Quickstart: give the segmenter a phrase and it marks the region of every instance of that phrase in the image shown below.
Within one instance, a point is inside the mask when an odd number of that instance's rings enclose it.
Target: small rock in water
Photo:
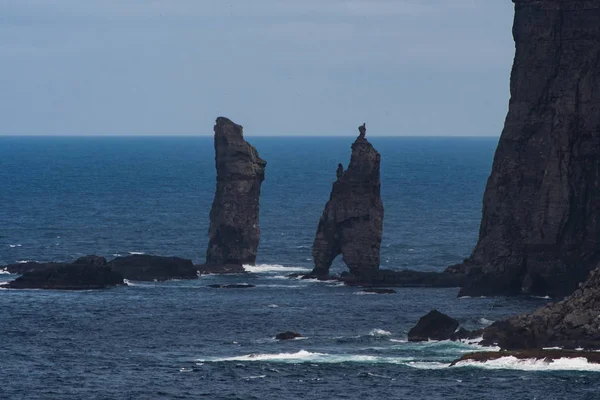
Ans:
[[[275,336],[275,339],[280,340],[290,340],[298,338],[303,337],[302,335],[296,332],[291,331],[287,331],[287,332],[280,333]]]
[[[434,310],[422,317],[421,317],[417,325],[410,330],[408,334],[408,340],[412,342],[416,342],[432,340],[449,340],[459,326],[459,322],[453,318],[436,310]]]

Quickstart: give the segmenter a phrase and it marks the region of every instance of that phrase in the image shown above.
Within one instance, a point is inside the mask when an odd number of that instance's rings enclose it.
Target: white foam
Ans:
[[[16,262],[19,264],[24,264],[33,262],[37,262],[38,261],[30,260],[20,260]]]
[[[275,304],[271,304],[266,306],[269,308],[278,308],[279,306]]]
[[[479,323],[485,326],[487,326],[491,325],[494,321],[489,320],[485,318],[480,318],[479,321]]]
[[[391,364],[409,365],[409,363],[413,363],[413,358],[391,357],[381,357],[369,355],[351,354],[342,354],[336,355],[306,351],[302,350],[294,353],[258,354],[256,353],[233,357],[201,359],[196,361],[200,363],[213,362],[263,362],[286,363],[309,363],[324,364],[347,363]],[[446,367],[450,364],[445,364]]]
[[[146,253],[142,252],[127,252],[131,255],[143,255]]]
[[[0,275],[10,275],[11,273],[6,270],[0,270]]]
[[[9,247],[12,248],[22,247],[22,245],[20,244],[10,244]]]
[[[512,356],[508,356],[497,359],[484,362],[468,361],[462,361],[456,364],[455,367],[476,367],[495,370],[502,369],[506,369],[528,371],[585,371],[600,372],[600,364],[590,363],[585,357],[575,358],[562,358],[550,361],[535,359],[518,359]]]
[[[392,334],[391,332],[383,330],[384,329],[374,329],[370,331],[369,335],[375,337],[384,337],[391,336]]]
[[[245,265],[243,266],[246,271],[252,273],[275,273],[280,272],[278,273],[285,272],[310,272],[311,270],[306,268],[296,267],[289,267],[273,264],[275,265],[267,264],[261,264],[259,265]]]

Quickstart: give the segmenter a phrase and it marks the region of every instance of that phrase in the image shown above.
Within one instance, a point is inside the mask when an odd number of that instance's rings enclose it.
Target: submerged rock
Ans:
[[[252,284],[213,284],[206,286],[210,288],[223,289],[242,289],[255,288],[256,286]]]
[[[4,287],[15,289],[43,289],[66,290],[80,290],[101,289],[113,286],[124,285],[123,275],[106,266],[98,266],[82,264],[54,264],[52,265],[46,265],[46,268],[27,272],[15,280],[8,283]]]
[[[366,293],[381,294],[394,294],[398,293],[396,291],[392,289],[378,288],[370,288],[366,289],[364,289],[360,292]]]
[[[420,318],[420,319],[416,326],[411,329],[408,334],[408,340],[412,342],[418,342],[432,340],[450,340],[459,326],[459,322],[453,318],[436,310],[432,310],[430,313]]]
[[[337,170],[338,179],[334,182],[330,198],[320,219],[313,247],[313,255],[315,266],[311,276],[327,276],[333,260],[340,254],[353,275],[359,279],[367,280],[376,275],[380,264],[380,247],[382,236],[384,210],[380,195],[380,155],[365,137],[366,129],[363,124],[359,129],[360,135],[353,144],[350,164],[345,172],[340,164]]]
[[[509,109],[483,199],[483,213],[478,242],[468,262],[469,278],[460,295],[464,296],[529,294],[561,297],[571,293],[600,259],[600,106],[600,10],[600,2],[588,0],[575,1],[557,0],[514,0],[516,11],[513,32],[516,45],[516,54],[511,76]]]
[[[275,337],[276,340],[291,340],[303,337],[302,335],[296,332],[291,331],[287,331],[287,332],[277,334]]]
[[[125,279],[137,281],[163,281],[173,279],[197,279],[197,270],[192,261],[176,257],[165,257],[146,255],[130,255],[132,256],[120,257],[112,260],[108,265],[123,275]]]
[[[259,220],[259,201],[261,186],[265,176],[266,162],[260,158],[256,149],[243,139],[243,127],[234,123],[227,118],[218,117],[214,129],[214,142],[216,157],[217,182],[216,191],[210,215],[209,241],[206,258],[206,265],[232,265],[255,264],[260,237]]]
[[[549,304],[530,314],[521,315],[496,322],[483,330],[483,345],[497,345],[504,349],[512,350],[519,349],[538,349],[552,347],[600,349],[600,268],[591,272],[587,281],[570,296],[559,302]]]

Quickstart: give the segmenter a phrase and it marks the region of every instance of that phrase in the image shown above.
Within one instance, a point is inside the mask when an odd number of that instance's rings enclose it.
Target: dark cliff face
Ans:
[[[499,295],[520,293],[559,296],[570,294],[600,259],[600,0],[514,0],[516,10],[513,30],[516,52],[511,78],[511,99],[504,129],[501,135],[483,201],[483,214],[478,242],[471,257],[465,265],[471,273],[469,281],[460,295]]]
[[[351,160],[347,170],[343,172],[343,167],[338,165],[337,180],[333,185],[330,198],[320,219],[316,236],[313,246],[313,255],[315,266],[312,275],[327,275],[332,262],[340,254],[353,275],[365,279],[376,275],[379,269],[384,210],[380,195],[380,155],[365,137],[366,130],[363,124],[360,128],[360,135],[353,144]]]
[[[265,176],[266,162],[260,158],[256,149],[245,141],[243,137],[243,128],[226,118],[218,117],[214,129],[215,135],[214,140],[216,156],[217,182],[216,192],[210,215],[209,242],[205,264],[212,265],[241,264],[255,264],[260,235],[259,222],[259,201],[261,184]]]

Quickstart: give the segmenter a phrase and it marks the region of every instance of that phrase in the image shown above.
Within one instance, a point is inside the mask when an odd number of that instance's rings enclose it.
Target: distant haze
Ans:
[[[246,135],[356,135],[358,125],[366,121],[369,135],[444,136],[499,136],[507,109],[510,68],[515,51],[511,34],[513,3],[509,0],[87,0],[0,0],[0,135],[209,135],[216,116],[226,116],[244,126]]]

